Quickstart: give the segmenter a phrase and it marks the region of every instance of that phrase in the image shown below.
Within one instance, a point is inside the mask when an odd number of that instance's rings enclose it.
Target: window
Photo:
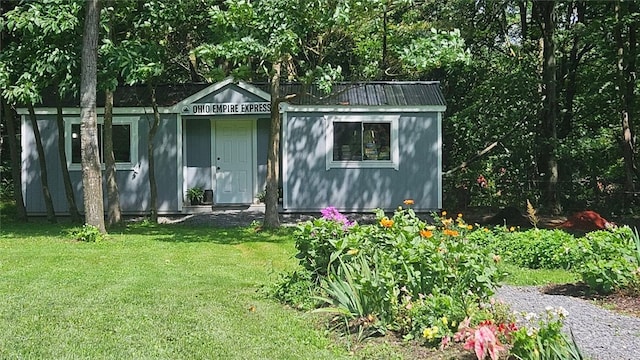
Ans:
[[[133,119],[114,119],[112,127],[113,135],[113,150],[117,168],[122,169],[126,169],[130,168],[137,163],[137,147],[132,143],[132,139],[137,139],[137,122]],[[67,126],[67,157],[70,157],[70,168],[75,169],[80,169],[81,159],[81,146],[80,125],[75,118]],[[104,164],[104,147],[103,143],[104,131],[104,124],[98,123],[98,144],[100,161]]]
[[[398,116],[374,116],[356,115],[354,116],[331,116],[325,117],[327,124],[327,169],[331,168],[350,167],[397,168],[398,162],[398,142],[397,138]]]

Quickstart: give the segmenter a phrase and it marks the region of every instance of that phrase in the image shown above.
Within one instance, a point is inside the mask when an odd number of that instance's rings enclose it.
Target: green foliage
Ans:
[[[637,234],[628,227],[621,227],[607,231],[597,231],[588,233],[583,237],[577,238],[565,232],[558,230],[545,230],[533,229],[521,232],[514,232],[502,227],[498,227],[493,231],[478,232],[470,234],[469,238],[479,245],[487,247],[499,255],[508,263],[532,269],[570,269],[578,273],[583,281],[592,289],[600,293],[609,293],[617,290],[635,286],[638,282],[639,276],[638,269],[640,265],[637,247],[638,239]]]
[[[297,309],[304,310],[310,310],[318,306],[318,302],[316,298],[317,285],[313,280],[311,276],[311,272],[304,270],[297,270],[288,273],[280,274],[278,280],[272,285],[266,287],[265,290],[268,295],[276,299]]]
[[[106,235],[100,232],[98,228],[89,224],[85,224],[81,227],[77,227],[67,230],[67,236],[71,237],[73,240],[87,242],[100,242],[106,240]]]
[[[425,36],[415,38],[403,51],[399,58],[404,64],[408,71],[423,72],[429,72],[435,69],[445,68],[451,66],[456,63],[469,63],[470,59],[470,54],[465,45],[464,40],[461,36],[459,29],[455,29],[452,31],[439,31],[432,28],[429,34]]]
[[[2,161],[0,164],[0,201],[4,201],[13,199],[14,192],[14,188],[10,170],[9,161]]]
[[[637,280],[639,275],[637,271],[640,265],[637,258],[636,235],[629,227],[621,227],[612,232],[606,231],[598,231],[587,234],[585,237],[590,245],[585,255],[585,263],[580,269],[582,280],[595,290],[602,293],[609,293],[615,290],[623,289]]]
[[[490,247],[492,251],[501,255],[505,261],[532,269],[544,268],[549,269],[571,269],[581,263],[582,256],[577,246],[576,239],[569,233],[559,230],[546,230],[532,229],[525,231],[511,231],[504,227],[498,227],[489,233],[477,233],[473,235],[480,243]]]
[[[339,213],[323,211],[326,217],[300,224],[294,234],[300,265],[312,274],[312,279],[319,282],[326,296],[321,297],[331,308],[322,310],[339,313],[351,322],[366,318],[374,318],[375,328],[381,330],[391,328],[411,336],[422,332],[424,326],[431,326],[430,322],[443,317],[458,320],[464,318],[475,305],[488,299],[500,278],[493,256],[487,248],[466,239],[473,226],[466,224],[460,216],[456,219],[436,217],[438,225],[428,225],[416,216],[414,210],[399,208],[389,219],[381,210],[377,211],[377,224],[363,226],[352,224]]]

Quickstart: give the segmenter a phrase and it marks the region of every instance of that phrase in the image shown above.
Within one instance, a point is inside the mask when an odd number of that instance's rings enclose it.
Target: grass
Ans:
[[[65,235],[71,224],[50,225],[41,219],[25,224],[12,222],[13,210],[0,203],[0,354],[1,359],[35,358],[74,359],[336,359],[352,357],[344,343],[322,329],[317,319],[286,308],[262,295],[260,288],[273,282],[279,273],[296,265],[290,230],[258,233],[249,228],[214,228],[206,226],[154,225],[139,223],[111,231],[107,241],[96,243],[76,242]],[[529,270],[502,263],[501,270],[509,274],[504,282],[515,285],[534,285],[573,282],[578,278],[569,272],[553,270]],[[357,358],[403,358],[403,347],[374,342],[358,345]]]
[[[110,234],[107,241],[96,243],[77,242],[66,238],[62,231],[70,226],[32,222],[26,225],[11,223],[5,216],[1,224],[0,244],[0,358],[94,359],[99,358],[128,359],[331,359],[347,357],[346,349],[334,346],[328,335],[320,330],[313,318],[286,308],[262,295],[259,288],[275,280],[275,273],[295,265],[293,244],[288,233],[258,233],[246,228],[227,229],[202,227],[136,225]]]
[[[580,280],[580,276],[577,274],[569,271],[558,269],[531,269],[523,268],[507,263],[503,263],[499,265],[499,271],[507,274],[503,282],[510,285],[522,286],[573,283]]]

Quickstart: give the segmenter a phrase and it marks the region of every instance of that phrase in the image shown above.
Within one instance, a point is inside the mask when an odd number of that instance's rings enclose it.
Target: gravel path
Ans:
[[[584,354],[598,360],[635,360],[640,359],[640,318],[621,315],[594,305],[587,301],[582,299],[558,295],[548,295],[541,292],[538,287],[524,287],[504,286],[497,290],[496,297],[510,305],[514,311],[540,313],[544,312],[547,306],[562,307],[567,310],[568,315],[565,321],[565,329],[570,328],[574,335],[577,343]]]

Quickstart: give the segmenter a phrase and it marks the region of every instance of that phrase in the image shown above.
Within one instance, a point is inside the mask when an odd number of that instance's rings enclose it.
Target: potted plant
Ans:
[[[204,199],[204,192],[203,188],[199,187],[195,187],[193,188],[189,188],[186,193],[187,197],[191,204],[192,205],[201,205]]]

